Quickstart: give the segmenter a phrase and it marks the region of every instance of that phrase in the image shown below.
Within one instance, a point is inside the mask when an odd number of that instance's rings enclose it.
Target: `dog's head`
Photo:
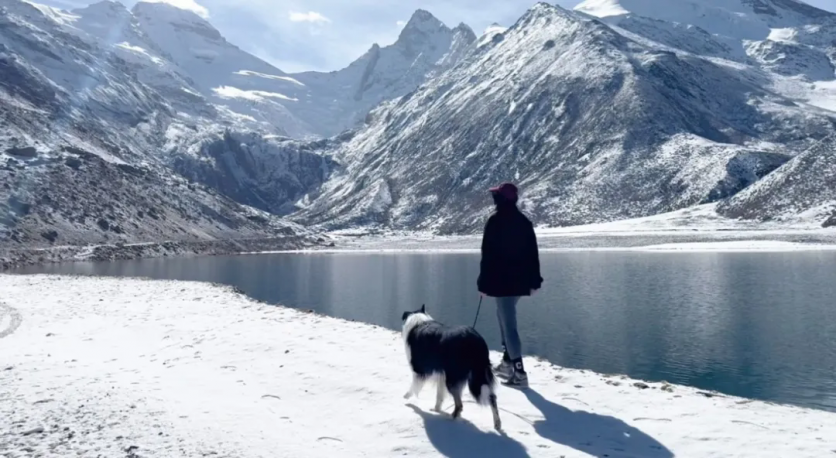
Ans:
[[[422,304],[421,308],[415,311],[407,311],[403,312],[402,317],[402,322],[406,322],[409,317],[416,314],[426,314],[425,304]]]

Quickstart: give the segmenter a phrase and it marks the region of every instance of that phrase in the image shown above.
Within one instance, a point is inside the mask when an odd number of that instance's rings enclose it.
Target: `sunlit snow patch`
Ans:
[[[271,75],[252,71],[246,70],[242,70],[234,73],[235,75],[246,76],[253,76],[266,79],[285,81],[301,86],[306,86],[299,81],[295,79],[290,77],[284,76]]]
[[[147,58],[156,64],[161,66],[165,63],[163,60],[150,54],[143,48],[136,46],[132,45],[127,42],[123,42],[116,45],[116,47],[129,51]]]
[[[80,17],[66,11],[56,8],[26,0],[24,2],[34,7],[51,20],[63,25],[71,25]]]
[[[236,98],[245,99],[253,101],[263,101],[267,98],[274,98],[291,101],[298,101],[298,99],[289,97],[279,93],[255,90],[251,91],[243,90],[229,86],[221,86],[212,90],[217,95],[224,98]]]

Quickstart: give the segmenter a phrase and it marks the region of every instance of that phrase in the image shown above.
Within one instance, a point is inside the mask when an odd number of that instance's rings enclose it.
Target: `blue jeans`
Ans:
[[[513,361],[522,357],[522,352],[521,343],[517,326],[516,307],[520,297],[495,297],[497,305],[497,315],[502,338],[502,344],[511,360]]]

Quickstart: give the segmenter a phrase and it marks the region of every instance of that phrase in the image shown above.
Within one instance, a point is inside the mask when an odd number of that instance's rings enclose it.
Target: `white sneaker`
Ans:
[[[505,386],[515,388],[528,388],[529,386],[527,374],[524,372],[514,371],[512,375],[505,381],[501,383]]]
[[[495,374],[499,377],[507,379],[511,377],[514,371],[511,362],[503,359],[500,363],[493,368]]]

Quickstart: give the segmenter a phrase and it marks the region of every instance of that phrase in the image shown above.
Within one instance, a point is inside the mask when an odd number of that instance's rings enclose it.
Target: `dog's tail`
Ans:
[[[491,366],[487,347],[485,344],[484,352],[471,368],[471,371],[468,380],[468,387],[471,394],[478,403],[484,405],[489,405],[496,402],[495,390],[496,382]]]
[[[496,381],[491,366],[488,347],[480,335],[475,354],[478,355],[473,361],[468,379],[468,387],[471,394],[478,403],[484,405],[489,405],[492,411],[495,429],[501,432],[501,424],[495,391],[496,387]]]

